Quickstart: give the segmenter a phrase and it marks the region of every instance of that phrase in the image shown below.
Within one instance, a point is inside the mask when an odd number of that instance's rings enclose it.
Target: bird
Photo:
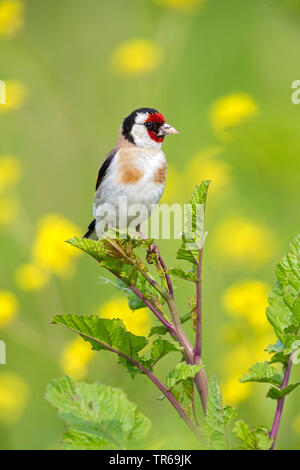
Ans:
[[[102,238],[108,227],[123,229],[135,224],[136,231],[142,236],[141,225],[151,214],[154,207],[159,203],[165,188],[167,173],[167,162],[162,147],[165,136],[179,133],[176,129],[167,123],[164,117],[158,110],[148,107],[143,107],[135,110],[124,119],[120,128],[116,145],[108,154],[100,167],[97,178],[93,209],[94,219],[90,224],[84,238],[90,238],[95,240]]]

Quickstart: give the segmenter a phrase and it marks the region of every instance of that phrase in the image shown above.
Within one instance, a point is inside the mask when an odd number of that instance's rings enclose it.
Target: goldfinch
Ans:
[[[178,131],[167,123],[163,115],[153,108],[138,108],[125,118],[120,128],[116,145],[107,156],[101,166],[98,175],[93,209],[94,219],[88,228],[85,238],[101,238],[107,227],[126,228],[133,224],[139,233],[141,223],[149,217],[153,209],[161,199],[165,187],[167,172],[167,161],[161,147],[166,135],[178,134]]]

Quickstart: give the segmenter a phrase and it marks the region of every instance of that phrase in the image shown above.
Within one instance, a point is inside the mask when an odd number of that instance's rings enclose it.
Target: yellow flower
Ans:
[[[7,425],[15,423],[22,415],[25,407],[28,400],[29,392],[28,387],[21,377],[14,373],[10,372],[2,372],[0,375],[0,421]]]
[[[78,380],[82,379],[86,375],[87,371],[87,365],[93,357],[94,351],[92,351],[90,343],[85,342],[82,338],[78,337],[68,343],[62,353],[61,364],[62,369],[66,374],[71,376]]]
[[[27,89],[25,85],[21,81],[15,80],[6,80],[5,83],[5,104],[0,104],[0,113],[5,113],[5,112],[17,110],[23,106],[26,100],[27,96]]]
[[[300,434],[300,414],[298,415],[297,415],[293,422],[293,428],[296,433]]]
[[[36,237],[33,246],[32,251],[34,262],[46,271],[49,271],[59,275],[64,275],[73,274],[72,265],[73,259],[79,255],[79,251],[64,241],[71,238],[76,235],[80,234],[80,229],[74,224],[62,216],[55,214],[47,214],[39,222]]]
[[[0,327],[5,327],[11,323],[14,319],[17,313],[18,306],[18,302],[17,299],[14,294],[9,291],[3,290],[1,291],[0,292]]]
[[[111,61],[114,70],[122,75],[130,77],[143,74],[151,71],[158,67],[161,62],[162,56],[162,51],[156,43],[145,39],[132,39],[123,42],[118,46],[113,53]]]
[[[223,403],[225,404],[229,404],[234,406],[246,400],[250,396],[251,392],[251,383],[239,383],[240,375],[234,375],[221,386]]]
[[[228,164],[220,160],[214,158],[221,153],[222,149],[221,147],[212,147],[203,150],[198,153],[188,162],[186,172],[186,178],[192,186],[199,184],[199,175],[201,176],[201,180],[207,179],[211,180],[211,185],[209,191],[209,197],[216,195],[224,195],[225,190],[228,189],[231,180],[230,167]]]
[[[256,266],[268,261],[274,253],[277,247],[277,240],[275,235],[271,229],[254,221],[241,218],[231,218],[222,222],[217,228],[215,233],[213,242],[215,251],[219,256],[230,261],[245,263],[249,265]]]
[[[165,190],[163,194],[162,201],[160,202],[165,203],[169,203],[176,202],[180,199],[180,195],[182,186],[181,182],[182,178],[178,172],[172,167],[168,165],[168,171]]]
[[[13,37],[18,31],[22,29],[24,21],[24,3],[19,0],[4,0],[0,2],[0,36],[7,37]]]
[[[211,108],[210,117],[211,124],[216,134],[222,139],[226,141],[231,141],[231,135],[228,129],[237,126],[252,117],[258,114],[258,106],[250,96],[245,93],[238,93],[225,96],[216,101]]]
[[[162,5],[176,9],[188,12],[192,12],[193,11],[198,7],[203,6],[206,0],[156,0],[157,4]]]
[[[0,198],[0,227],[8,225],[15,220],[19,212],[19,207],[18,203],[16,199],[12,198],[4,197],[6,198]]]
[[[16,271],[15,276],[16,282],[20,289],[27,290],[37,290],[42,288],[48,283],[49,277],[46,272],[37,265],[33,263],[28,263],[18,267]]]
[[[120,318],[124,323],[128,331],[129,331],[136,335],[148,335],[151,325],[151,321],[149,313],[146,308],[140,309],[133,311],[129,308],[128,303],[126,299],[117,297],[112,299],[107,302],[100,308],[99,315],[103,318],[107,318],[111,319],[116,318]]]
[[[14,157],[8,156],[2,156],[0,159],[0,193],[5,191],[9,189],[17,183],[20,179],[22,170],[20,161]]]
[[[270,327],[265,315],[266,308],[268,304],[267,300],[270,287],[268,284],[262,281],[254,280],[246,281],[238,282],[228,288],[224,293],[222,299],[222,304],[224,308],[230,315],[243,317],[246,318],[250,325],[259,330],[265,330]]]

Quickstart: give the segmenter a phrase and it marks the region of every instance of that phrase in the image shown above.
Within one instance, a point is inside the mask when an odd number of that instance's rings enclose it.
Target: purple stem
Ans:
[[[286,398],[285,396],[277,400],[277,405],[274,419],[271,431],[269,435],[269,437],[273,439],[272,446],[271,444],[270,450],[273,450],[275,446],[277,436],[282,415],[284,403]],[[292,365],[292,363],[293,353],[291,353],[289,359],[288,364],[285,371],[281,387],[280,388],[281,390],[288,386],[291,371]]]
[[[202,295],[201,283],[202,265],[202,247],[199,252],[199,257],[197,265],[197,278],[198,280],[196,284],[196,313],[197,317],[196,334],[196,341],[194,355],[195,362],[201,359],[202,351],[201,341],[202,333],[202,311],[201,307]]]
[[[175,332],[174,326],[170,324],[163,316],[153,305],[135,286],[129,285],[128,288],[130,288],[145,304],[155,315],[159,320],[168,330],[174,334]]]
[[[167,267],[165,263],[160,254],[159,255],[159,261],[161,265],[164,272],[164,273],[166,280],[169,292],[172,298],[174,298],[173,286],[172,285],[171,279],[168,273],[167,272]]]
[[[135,366],[153,382],[166,397],[186,423],[194,434],[200,439],[201,437],[199,430],[170,391],[164,386],[154,374],[139,363],[134,359],[126,355],[120,351],[109,345],[95,338],[84,333],[79,332],[72,328],[66,327],[70,330],[81,335],[88,339],[96,342],[102,346],[131,362]]]

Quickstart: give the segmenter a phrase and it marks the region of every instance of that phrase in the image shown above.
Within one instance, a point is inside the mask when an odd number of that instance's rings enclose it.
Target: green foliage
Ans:
[[[180,352],[182,351],[182,347],[177,343],[168,341],[159,337],[153,342],[151,350],[151,360],[152,364],[156,363],[170,352]]]
[[[228,432],[227,427],[236,414],[234,409],[230,406],[224,407],[223,409],[222,399],[216,376],[214,374],[210,379],[206,414],[204,431],[208,438],[209,447],[214,450],[224,450],[229,449],[228,436]]]
[[[235,423],[234,432],[237,438],[242,442],[241,449],[246,450],[269,450],[272,444],[272,439],[269,438],[269,434],[268,429],[262,426],[258,426],[251,430],[245,422],[240,420]]]
[[[299,382],[295,384],[291,384],[281,389],[280,389],[273,387],[270,388],[267,394],[267,397],[277,400],[287,395],[297,388],[300,384],[300,382]]]
[[[181,268],[177,267],[178,268],[171,268],[168,270],[168,274],[169,274],[172,276],[182,279],[193,282],[197,282],[198,280],[196,273],[192,271],[187,272],[185,271]]]
[[[58,315],[53,318],[52,323],[62,325],[76,333],[80,334],[85,340],[90,342],[94,350],[101,350],[106,349],[121,356],[118,361],[125,366],[133,376],[139,370],[132,364],[128,363],[126,357],[137,361],[141,360],[138,353],[148,344],[146,337],[137,336],[127,331],[121,319],[102,319],[97,316],[79,315]]]
[[[168,389],[172,389],[173,388],[180,383],[190,378],[192,378],[200,371],[203,366],[193,365],[188,364],[184,362],[182,362],[178,364],[177,363],[176,367],[171,370],[168,374],[166,378],[166,385]]]
[[[104,449],[115,450],[137,448],[146,437],[150,428],[150,420],[137,410],[136,405],[130,402],[122,390],[96,383],[92,384],[78,383],[69,377],[54,380],[47,386],[46,398],[58,411],[58,416],[66,423],[67,431],[64,436],[63,443],[64,448],[71,449],[100,450]]]
[[[290,336],[285,328],[299,324],[299,309],[300,281],[300,235],[298,235],[291,244],[289,253],[281,260],[276,269],[277,282],[269,296],[269,306],[266,313],[268,319],[272,325],[277,336],[285,346],[290,339]]]
[[[253,382],[270,383],[276,386],[281,386],[283,378],[282,374],[278,373],[275,367],[270,365],[267,361],[262,363],[257,363],[250,367],[248,373],[243,375],[242,379],[239,380],[244,383],[247,382]]]
[[[203,247],[205,239],[204,223],[206,199],[210,181],[203,181],[200,186],[196,186],[193,192],[192,198],[189,205],[189,212],[186,218],[188,224],[182,236],[182,243],[177,253],[177,259],[187,260],[195,265],[198,263],[199,252]]]

